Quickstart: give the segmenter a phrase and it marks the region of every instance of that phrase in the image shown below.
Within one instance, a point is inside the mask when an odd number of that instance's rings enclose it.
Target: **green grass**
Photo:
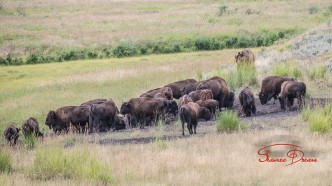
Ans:
[[[321,108],[313,108],[315,109],[306,108],[301,112],[303,120],[308,122],[309,130],[312,132],[324,133],[331,132],[332,130],[332,104],[328,104]]]
[[[6,151],[5,149],[1,149],[0,154],[0,171],[1,175],[3,173],[9,173],[13,171],[13,164],[10,152]]]
[[[273,71],[273,75],[277,76],[281,76],[292,77],[296,79],[302,79],[302,72],[298,64],[297,63],[289,62],[281,62],[283,63],[279,63],[274,67]]]
[[[226,111],[221,113],[217,118],[217,131],[220,132],[231,132],[240,130],[240,126],[237,112],[231,111],[232,110],[228,110]]]
[[[327,76],[327,70],[328,70],[326,66],[323,66],[319,67],[314,67],[309,69],[308,72],[310,80],[326,80]]]
[[[48,180],[56,178],[71,179],[83,179],[94,180],[101,183],[108,184],[112,182],[112,178],[108,167],[100,162],[86,150],[79,149],[71,150],[64,150],[61,148],[45,148],[37,150],[35,160],[32,168],[29,172],[30,177],[34,179],[44,180]]]

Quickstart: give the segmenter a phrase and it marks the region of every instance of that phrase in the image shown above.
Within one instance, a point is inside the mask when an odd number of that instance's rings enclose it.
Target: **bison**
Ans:
[[[196,90],[188,94],[190,95],[187,95],[193,100],[191,101],[195,102],[199,100],[212,99],[213,97],[212,91],[207,89],[203,90]]]
[[[235,57],[235,60],[238,66],[238,67],[243,64],[246,64],[253,65],[255,60],[255,56],[254,56],[253,52],[248,49],[244,49],[243,51],[239,52],[238,53]]]
[[[203,81],[197,86],[197,90],[201,90],[208,89],[212,91],[213,99],[217,100],[219,102],[219,106],[220,110],[222,107],[230,108],[233,106],[234,98],[234,93],[229,91],[225,80],[219,77],[216,76],[204,81]]]
[[[220,110],[219,109],[219,105],[218,101],[217,101],[213,99],[207,99],[205,100],[200,100],[196,101],[197,104],[202,107],[206,107],[214,116],[216,115],[216,111]]]
[[[98,104],[103,103],[107,101],[107,99],[106,99],[100,98],[102,99],[96,99],[85,102],[80,105],[81,106],[90,106],[94,104]]]
[[[256,111],[255,100],[254,95],[252,91],[249,87],[245,87],[240,93],[239,98],[241,106],[241,111],[244,112],[247,117],[250,117],[252,113],[255,115],[256,115]]]
[[[39,124],[37,120],[35,118],[31,117],[28,120],[24,121],[23,125],[22,123],[22,130],[25,137],[29,136],[30,135],[35,135],[35,137],[42,137],[44,136],[42,132],[40,132],[39,128]]]
[[[89,133],[98,132],[105,132],[112,128],[115,128],[116,125],[120,123],[120,118],[118,117],[119,111],[114,102],[115,101],[110,100],[105,102],[98,104],[91,105],[90,113],[89,118]]]
[[[171,83],[164,86],[165,87],[170,87],[172,89],[173,95],[174,98],[179,99],[182,95],[182,91],[184,87],[190,84],[198,82],[194,79],[185,79],[187,80],[183,80]]]
[[[191,83],[187,85],[181,90],[181,94],[182,96],[186,94],[188,95],[192,92],[196,90],[197,86],[202,82],[200,81],[192,83]]]
[[[178,109],[179,109],[184,105],[190,102],[194,102],[193,101],[188,95],[185,95],[181,97],[178,102]]]
[[[268,76],[262,80],[261,90],[258,95],[261,103],[263,105],[267,103],[268,101],[272,99],[273,96],[274,100],[274,104],[275,102],[275,100],[278,99],[278,94],[280,93],[281,89],[281,84],[285,81],[294,81],[294,79],[293,78],[278,76]]]
[[[7,141],[7,145],[9,142],[10,146],[15,146],[17,142],[19,136],[19,132],[21,129],[16,127],[16,126],[12,124],[8,126],[4,131],[4,136]]]
[[[140,97],[154,97],[156,94],[161,93],[165,95],[167,99],[172,100],[173,98],[173,93],[171,88],[169,87],[163,87],[161,88],[157,88],[149,91],[141,95]]]
[[[68,132],[70,125],[71,124],[78,129],[82,129],[82,127],[84,131],[84,127],[89,123],[90,107],[91,106],[68,106],[64,107],[61,107],[54,111],[52,110],[48,112],[46,119],[45,124],[56,133],[60,132]]]
[[[285,110],[285,106],[287,103],[287,107],[288,107],[292,106],[294,102],[294,98],[297,98],[299,104],[299,108],[302,108],[305,104],[305,100],[304,98],[306,94],[306,86],[303,82],[291,81],[284,81],[281,85],[281,92],[279,96],[279,100],[281,107],[281,109]]]
[[[121,107],[120,112],[122,115],[128,114],[137,119],[141,125],[140,127],[143,128],[145,124],[149,124],[153,120],[157,121],[159,118],[164,119],[165,115],[167,114],[171,114],[176,115],[178,111],[177,103],[173,100],[162,99],[158,99],[146,97],[141,97],[139,98],[134,98],[132,99],[128,102],[124,102]]]
[[[157,93],[157,94],[153,96],[153,98],[160,99],[167,99],[165,95],[162,93]]]
[[[179,111],[180,118],[182,125],[182,134],[184,137],[184,124],[187,123],[187,127],[190,134],[196,134],[196,130],[197,124],[199,119],[209,120],[212,118],[212,114],[211,113],[207,108],[199,106],[197,103],[190,102],[185,105],[183,105],[180,109],[180,113]],[[194,131],[193,129],[194,127]]]

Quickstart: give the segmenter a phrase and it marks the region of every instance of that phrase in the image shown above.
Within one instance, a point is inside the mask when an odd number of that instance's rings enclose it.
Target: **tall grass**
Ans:
[[[90,152],[86,150],[78,149],[66,151],[61,148],[50,148],[46,148],[37,150],[35,159],[34,164],[31,170],[29,171],[30,177],[35,178],[33,179],[48,180],[53,179],[59,177],[65,179],[81,179],[94,180],[101,183],[111,183],[112,179],[109,168],[105,165],[101,164],[96,158],[92,156]]]
[[[217,131],[220,132],[229,132],[238,131],[240,128],[238,116],[237,112],[231,111],[232,110],[228,110],[226,111],[221,113],[217,118]]]
[[[332,104],[328,104],[324,106],[325,107],[310,109],[311,108],[307,108],[303,109],[302,114],[301,112],[303,120],[308,122],[309,130],[312,132],[326,133],[332,131]]]
[[[28,135],[26,136],[25,136],[23,141],[25,148],[30,149],[34,149],[36,146],[36,140],[37,140],[35,136],[33,135]]]
[[[326,66],[320,66],[322,67],[318,67],[310,68],[308,71],[309,76],[310,80],[323,80],[327,78],[327,70],[328,70]]]
[[[273,75],[278,76],[294,77],[296,79],[301,79],[302,77],[302,72],[298,64],[291,62],[281,62],[283,63],[279,63],[274,67],[273,71]]]
[[[12,160],[11,155],[8,151],[1,149],[0,154],[0,173],[9,173],[13,171],[13,164]]]

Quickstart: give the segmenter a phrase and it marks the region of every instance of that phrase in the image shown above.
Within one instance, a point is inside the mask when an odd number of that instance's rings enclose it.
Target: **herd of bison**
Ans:
[[[112,130],[118,130],[137,127],[144,128],[145,126],[154,125],[160,121],[167,123],[168,118],[175,118],[179,117],[182,124],[182,135],[185,135],[185,122],[190,134],[196,134],[196,128],[199,119],[210,120],[216,116],[217,112],[227,109],[232,109],[235,96],[229,89],[226,82],[223,78],[215,76],[209,79],[201,81],[197,81],[194,79],[188,79],[171,83],[159,88],[148,91],[137,98],[133,98],[121,105],[120,111],[112,99],[96,99],[85,102],[78,106],[67,106],[49,111],[46,117],[45,124],[57,134],[66,133],[72,128],[79,132],[88,133],[106,132]],[[273,98],[279,100],[280,106],[283,110],[293,105],[296,97],[300,108],[305,104],[306,85],[291,78],[279,76],[268,76],[261,81],[261,89],[258,95],[261,104],[264,105]],[[241,112],[246,116],[256,115],[256,110],[254,94],[250,87],[245,87],[238,96],[241,106]],[[21,128],[24,136],[31,135],[38,137],[43,137],[43,133],[40,132],[38,121],[31,116],[28,120],[24,121]],[[5,129],[4,134],[5,138],[10,145],[15,145],[19,136],[19,132],[21,129],[12,124]],[[239,55],[251,55],[244,50],[236,56],[236,60],[239,66]]]

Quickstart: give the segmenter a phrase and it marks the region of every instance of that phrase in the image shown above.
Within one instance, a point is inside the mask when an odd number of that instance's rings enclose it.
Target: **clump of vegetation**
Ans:
[[[240,130],[240,126],[237,112],[231,111],[232,110],[228,110],[226,111],[221,113],[217,118],[217,131],[220,132],[231,132]]]
[[[37,140],[35,136],[33,135],[28,135],[26,136],[25,136],[23,141],[24,145],[27,149],[34,149],[36,146],[36,140]]]
[[[314,14],[318,13],[319,9],[320,8],[315,7],[311,7],[308,9],[309,13],[310,14]]]
[[[9,152],[5,150],[1,150],[0,153],[0,173],[9,173],[13,171],[13,165],[11,157]]]
[[[221,72],[223,71],[218,71],[214,74],[221,77],[225,79],[230,90],[235,91],[236,89],[245,85],[249,86],[253,86],[257,85],[256,73],[256,69],[254,65],[247,64],[243,64],[236,69],[238,70],[230,70],[229,72],[225,73]]]
[[[299,66],[297,64],[288,62],[284,62],[276,65],[273,70],[273,75],[278,76],[294,77],[296,79],[301,79],[302,77],[302,73]]]
[[[325,107],[311,109],[308,107],[302,110],[301,114],[304,121],[307,121],[309,125],[309,130],[312,132],[326,133],[332,131],[332,104],[328,104],[324,106]]]
[[[221,16],[227,13],[228,6],[226,5],[221,5],[219,8],[218,16]]]
[[[310,68],[308,72],[310,80],[319,80],[326,79],[327,77],[327,70],[328,70],[326,66],[320,66],[322,67],[318,67]]]
[[[30,176],[35,179],[46,180],[52,179],[58,177],[66,179],[87,179],[94,180],[98,182],[106,183],[110,183],[112,180],[109,169],[106,165],[102,164],[87,151],[78,149],[66,151],[61,148],[53,149],[55,148],[44,148],[46,149],[41,149],[36,152],[36,156],[35,161],[33,167],[29,172]]]

